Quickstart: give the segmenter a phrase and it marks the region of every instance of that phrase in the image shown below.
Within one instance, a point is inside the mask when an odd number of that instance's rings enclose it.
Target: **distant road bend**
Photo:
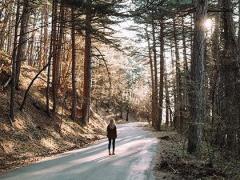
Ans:
[[[102,140],[97,144],[85,148],[64,153],[29,166],[17,169],[0,177],[0,180],[150,180],[154,179],[151,169],[153,164],[152,162],[155,154],[158,141],[150,132],[143,130],[139,123],[128,123],[130,124],[118,125],[118,137],[116,143],[116,156],[109,156],[107,149],[107,139]]]

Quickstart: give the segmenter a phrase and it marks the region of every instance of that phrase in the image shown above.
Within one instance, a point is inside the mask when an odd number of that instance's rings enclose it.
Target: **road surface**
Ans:
[[[150,132],[143,130],[139,123],[128,123],[130,124],[118,125],[118,137],[116,141],[116,155],[112,156],[108,156],[107,143],[107,139],[101,140],[98,144],[90,146],[89,147],[64,153],[29,166],[17,169],[7,174],[0,176],[0,180],[150,180],[154,179],[151,169],[153,164],[152,162],[155,154],[158,141],[157,138],[153,137]]]

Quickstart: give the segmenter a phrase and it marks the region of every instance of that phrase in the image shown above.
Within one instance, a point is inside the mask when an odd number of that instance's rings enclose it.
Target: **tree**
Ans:
[[[58,16],[57,16],[53,25],[57,27],[54,27],[54,32],[53,44],[53,56],[52,75],[52,92],[53,106],[52,110],[53,116],[54,118],[58,109],[58,95],[60,84],[60,67],[62,51],[64,31],[64,25],[63,27],[65,14],[64,11],[65,11],[64,6],[62,1],[61,0],[60,7],[60,16],[58,20]],[[54,11],[57,11],[58,7],[58,3],[57,1],[55,6],[54,4]]]
[[[190,122],[188,138],[188,153],[195,153],[199,152],[202,139],[202,133],[204,118],[204,108],[205,110],[204,103],[204,76],[205,69],[204,65],[205,57],[205,34],[203,26],[203,23],[206,18],[208,5],[208,0],[204,0],[198,1],[199,0],[194,0],[195,13],[194,14],[194,25],[195,23],[194,33],[193,52],[191,64],[191,87],[190,106],[191,122]]]
[[[180,59],[178,43],[177,29],[176,24],[176,20],[178,20],[178,18],[174,18],[173,21],[173,34],[175,50],[176,66],[176,101],[175,118],[175,128],[181,132],[182,132],[182,128],[183,124],[182,119],[182,84],[180,65]]]
[[[74,6],[71,10],[72,24],[71,34],[72,42],[72,109],[71,116],[74,121],[76,118],[77,99],[76,82],[76,46],[75,37],[76,39],[75,35],[76,31],[75,33],[75,9]]]
[[[86,12],[85,27],[85,42],[84,69],[84,77],[83,96],[83,101],[82,110],[83,114],[82,121],[83,124],[87,124],[89,121],[90,104],[91,92],[91,34],[92,28],[91,24],[92,14],[91,5],[92,7],[92,1],[90,0],[87,4]]]
[[[155,83],[154,85],[155,81],[154,78],[155,78],[154,74],[153,63],[152,52],[150,43],[150,39],[148,29],[146,26],[145,30],[146,36],[148,47],[148,55],[150,68],[151,78],[151,87],[152,85],[151,90],[152,93],[151,98],[152,96],[151,101],[152,99],[151,105],[152,103],[151,110],[152,110],[151,114],[152,122],[152,126],[155,127],[156,115],[156,104],[155,100],[156,102],[155,95]]]
[[[16,79],[16,67],[17,55],[16,57],[17,49],[17,42],[18,30],[20,14],[20,0],[17,1],[16,13],[16,17],[14,31],[14,42],[12,56],[12,65],[11,82],[11,87],[10,104],[10,108],[9,112],[10,122],[14,121],[15,119],[14,113],[15,103],[15,97]]]
[[[154,117],[153,122],[154,120],[154,128],[158,130],[160,130],[160,124],[161,126],[159,119],[160,119],[159,114],[159,110],[158,106],[159,102],[158,89],[158,74],[157,61],[157,57],[156,42],[156,38],[155,25],[153,11],[152,14],[151,18],[152,38],[152,45],[153,57],[153,61],[154,77],[154,85],[153,90],[154,88],[155,101],[154,99],[155,104],[154,107],[156,108]]]
[[[16,67],[16,89],[19,89],[19,81],[22,63],[22,61],[28,60],[27,59],[26,55],[27,49],[28,33],[28,24],[30,13],[30,4],[29,0],[24,0],[23,3],[23,8],[20,20],[21,20],[20,29],[19,39],[17,52]]]
[[[165,73],[164,68],[165,64],[164,53],[164,27],[165,29],[164,21],[162,18],[160,21],[160,40],[159,38],[160,44],[160,77],[159,94],[159,116],[160,120],[159,121],[160,127],[162,123],[163,102],[163,98],[164,86],[164,71]]]
[[[239,126],[240,113],[239,108],[239,103],[238,98],[240,97],[239,88],[240,90],[240,85],[239,81],[240,77],[239,71],[240,69],[239,62],[239,50],[237,41],[235,37],[234,22],[233,23],[232,13],[229,9],[232,9],[232,4],[231,0],[223,0],[222,5],[228,10],[223,12],[223,18],[222,16],[223,21],[224,35],[224,45],[223,56],[221,64],[221,77],[224,85],[223,87],[224,91],[223,104],[223,108],[221,112],[221,117],[225,120],[227,140],[227,145],[228,149],[232,150],[236,149],[235,147],[237,143],[237,132],[240,127],[236,128],[237,124]]]

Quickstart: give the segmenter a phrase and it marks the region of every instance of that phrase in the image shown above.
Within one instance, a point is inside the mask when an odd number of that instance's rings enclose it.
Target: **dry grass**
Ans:
[[[69,117],[70,112],[66,109],[59,108],[56,122],[47,116],[43,109],[45,100],[43,92],[45,75],[41,76],[32,87],[31,92],[24,109],[21,113],[19,110],[19,106],[23,98],[24,93],[33,76],[37,73],[37,70],[24,65],[21,79],[21,90],[16,93],[16,119],[13,126],[11,126],[8,119],[9,97],[9,89],[0,92],[0,168],[0,172],[30,163],[40,159],[41,158],[62,152],[73,149],[83,147],[92,142],[100,139],[105,136],[106,122],[98,114],[93,113],[88,126],[82,127],[79,123],[71,121]],[[41,105],[37,107],[33,104]]]

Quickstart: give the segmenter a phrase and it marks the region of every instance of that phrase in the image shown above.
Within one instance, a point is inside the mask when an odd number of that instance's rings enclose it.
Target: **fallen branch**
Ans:
[[[175,170],[167,161],[167,163],[170,169],[171,168],[173,170],[174,174],[177,174],[177,170]]]
[[[38,77],[49,65],[49,63],[47,63],[35,76],[32,80],[27,89],[25,93],[24,98],[22,102],[20,108],[20,110],[21,112],[25,104],[27,97],[32,85],[33,85],[35,81]]]
[[[9,121],[12,127],[14,127],[13,121],[11,117],[9,116],[8,115]]]
[[[3,90],[4,89],[8,86],[12,79],[12,77],[9,77],[9,78],[3,86]]]

